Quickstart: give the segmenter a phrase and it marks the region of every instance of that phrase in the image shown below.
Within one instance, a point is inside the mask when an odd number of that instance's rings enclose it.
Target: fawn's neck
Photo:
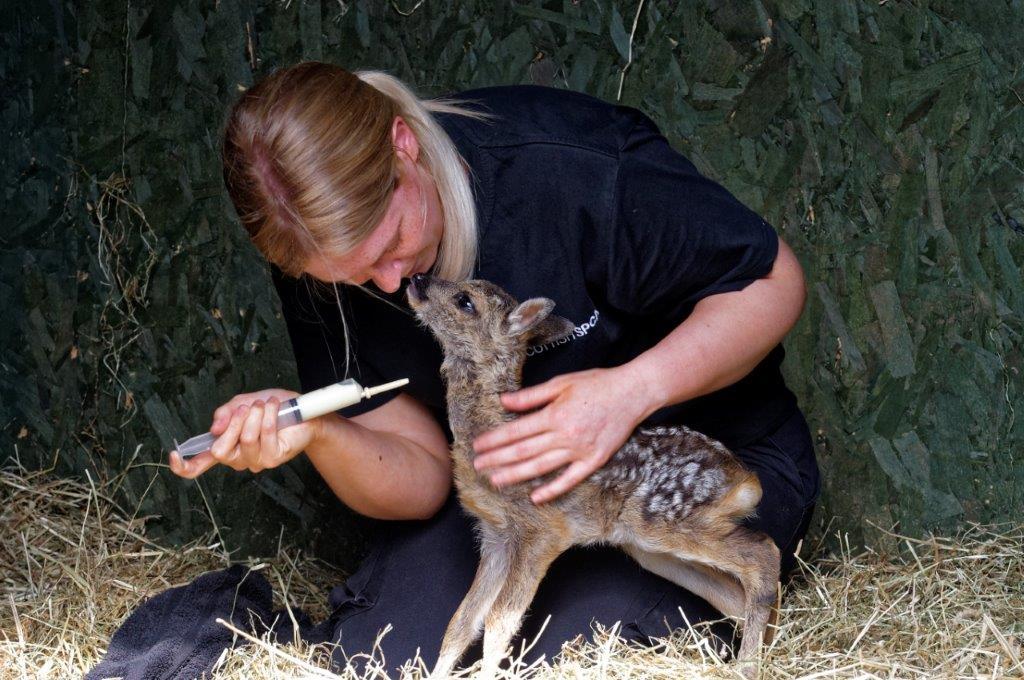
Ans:
[[[507,411],[501,404],[500,394],[517,390],[521,385],[522,366],[525,354],[520,352],[513,356],[495,359],[483,365],[454,358],[446,358],[441,368],[447,387],[447,401],[449,422],[455,442],[455,449],[472,458],[471,442],[476,436],[518,416]]]

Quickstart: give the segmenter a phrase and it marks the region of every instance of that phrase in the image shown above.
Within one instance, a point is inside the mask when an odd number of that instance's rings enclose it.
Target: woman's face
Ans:
[[[396,140],[401,166],[400,179],[394,191],[387,211],[380,224],[355,248],[343,255],[329,255],[315,256],[308,261],[304,269],[306,273],[322,281],[361,285],[371,280],[380,290],[389,293],[397,291],[401,285],[401,280],[429,269],[436,259],[443,229],[443,216],[439,197],[435,184],[428,174],[410,159],[418,155],[403,148],[400,138]]]

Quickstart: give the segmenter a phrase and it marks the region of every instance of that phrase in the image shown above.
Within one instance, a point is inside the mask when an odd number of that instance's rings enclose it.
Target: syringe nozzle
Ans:
[[[369,398],[381,393],[404,386],[409,383],[409,379],[404,378],[376,386],[364,389],[364,398]]]

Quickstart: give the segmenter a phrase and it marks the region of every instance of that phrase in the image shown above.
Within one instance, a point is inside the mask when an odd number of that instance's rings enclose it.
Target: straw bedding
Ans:
[[[970,526],[953,538],[914,539],[891,534],[896,549],[889,554],[846,549],[809,559],[787,591],[776,640],[766,652],[762,678],[1024,678],[1024,526]],[[103,485],[57,478],[8,466],[0,474],[0,678],[79,677],[102,657],[108,638],[124,618],[145,598],[227,564],[227,557],[217,543],[198,541],[172,551],[145,538],[145,518],[134,516],[110,500],[116,480]],[[645,650],[622,644],[611,631],[602,631],[596,644],[569,644],[553,667],[515,668],[514,677],[735,678],[735,669],[720,661],[698,630],[682,631]],[[227,652],[218,663],[215,678],[339,677],[326,669],[327,646],[277,645],[257,640]],[[284,548],[274,557],[248,565],[265,573],[279,598],[319,619],[326,615],[326,590],[343,579],[330,565]],[[362,678],[383,677],[380,665],[368,664]],[[420,677],[422,665],[409,661],[406,676]],[[356,678],[349,668],[339,675]]]

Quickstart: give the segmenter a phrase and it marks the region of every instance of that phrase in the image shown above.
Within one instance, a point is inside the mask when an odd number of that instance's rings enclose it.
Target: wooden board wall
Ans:
[[[220,473],[186,484],[159,467],[172,438],[204,430],[213,407],[237,392],[268,385],[296,386],[293,361],[265,267],[240,230],[222,186],[216,145],[224,113],[237,93],[274,68],[308,58],[391,71],[428,96],[481,85],[531,82],[579,90],[641,108],[654,118],[677,148],[771,222],[802,259],[810,289],[807,310],[786,343],[785,373],[812,425],[825,478],[821,517],[856,541],[880,541],[877,525],[917,534],[966,522],[1017,519],[1024,504],[1024,408],[1021,353],[1024,318],[1024,6],[1021,1],[777,0],[492,2],[481,0],[236,0],[62,3],[55,0],[14,5],[0,17],[3,226],[0,242],[0,426],[0,455],[71,474],[119,478],[119,501],[150,516],[169,541],[211,531],[242,553],[267,551],[283,536],[345,562],[369,526],[342,515],[306,463],[256,476]]]

